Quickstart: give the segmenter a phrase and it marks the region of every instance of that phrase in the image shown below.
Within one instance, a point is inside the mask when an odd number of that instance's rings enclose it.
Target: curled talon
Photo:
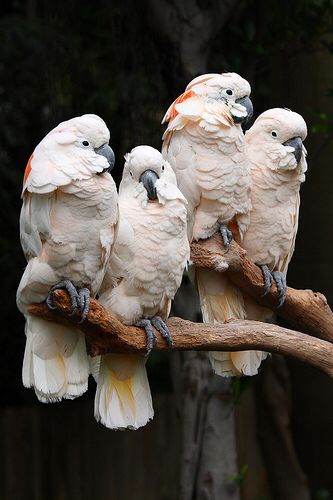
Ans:
[[[162,336],[165,340],[170,350],[173,348],[173,341],[171,335],[167,326],[163,320],[158,316],[153,316],[155,317],[151,318],[151,323]]]
[[[142,328],[145,330],[147,340],[146,345],[147,352],[146,355],[148,356],[155,346],[157,341],[157,338],[155,334],[150,320],[148,319],[141,319],[136,322],[135,326]]]
[[[224,225],[221,225],[220,228],[220,234],[221,234],[224,246],[227,250],[228,252],[230,245],[230,244],[233,238],[232,232]]]
[[[277,308],[281,307],[285,302],[287,286],[286,277],[282,272],[278,271],[270,271],[267,265],[261,265],[260,267],[262,271],[263,275],[264,283],[264,292],[263,296],[265,296],[269,291],[272,285],[273,281],[275,282],[279,296],[279,303]]]
[[[90,303],[90,290],[87,288],[82,288],[78,290],[78,294],[79,306],[81,310],[82,314],[82,318],[79,322],[79,324],[83,323],[87,317],[89,311]]]
[[[53,301],[53,293],[55,290],[62,289],[66,290],[70,298],[71,302],[71,312],[69,316],[73,316],[76,312],[79,305],[79,300],[78,293],[73,283],[70,280],[66,279],[59,282],[51,288],[46,299],[46,303],[51,310],[56,308]]]
[[[263,275],[264,283],[264,291],[263,296],[266,296],[269,291],[271,287],[273,282],[273,278],[272,274],[267,265],[263,265],[261,266],[260,267]]]
[[[272,273],[273,278],[276,284],[277,289],[279,294],[279,303],[277,307],[278,308],[279,308],[284,304],[286,296],[287,285],[285,276],[282,272],[278,271],[276,271]]]

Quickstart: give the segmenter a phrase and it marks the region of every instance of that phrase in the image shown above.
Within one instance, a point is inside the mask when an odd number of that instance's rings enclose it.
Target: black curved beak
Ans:
[[[150,170],[146,170],[146,171],[142,173],[139,180],[144,186],[147,192],[149,200],[156,200],[157,198],[157,194],[155,186],[156,181],[160,178],[158,176],[154,171]]]
[[[102,173],[107,172],[111,173],[112,168],[113,169],[115,161],[115,157],[114,153],[112,149],[108,144],[105,144],[100,147],[93,150],[96,152],[94,153],[104,156],[107,160],[109,164],[109,167],[105,168]]]
[[[240,98],[235,101],[238,104],[240,104],[246,108],[247,115],[243,118],[239,117],[234,117],[233,115],[233,119],[235,123],[242,123],[246,124],[252,117],[253,113],[253,105],[251,99],[248,97],[242,97],[244,98]]]
[[[295,137],[291,139],[290,139],[283,143],[284,146],[290,146],[294,148],[294,155],[298,164],[300,162],[302,155],[302,149],[303,143],[301,137]]]

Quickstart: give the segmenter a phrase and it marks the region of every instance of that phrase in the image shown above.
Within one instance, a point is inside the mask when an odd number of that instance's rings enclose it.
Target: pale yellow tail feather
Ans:
[[[99,367],[97,378],[97,386],[95,398],[95,418],[108,428],[113,429],[137,429],[143,426],[152,418],[154,414],[151,395],[145,365],[146,359],[143,355],[121,354],[108,354],[100,358],[100,363],[96,362],[95,366]]]
[[[223,323],[231,318],[242,319],[247,319],[247,311],[243,296],[240,291],[229,282],[226,277],[220,273],[210,270],[196,269],[196,284],[198,289],[203,319],[204,323],[214,323],[219,322]],[[261,361],[267,357],[267,353],[259,351],[219,352],[209,352],[209,354],[213,370],[218,375],[226,377],[246,375],[251,376],[257,374]]]

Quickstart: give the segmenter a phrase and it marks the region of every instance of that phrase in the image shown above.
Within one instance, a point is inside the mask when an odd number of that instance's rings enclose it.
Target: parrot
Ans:
[[[27,263],[17,291],[17,307],[25,316],[26,341],[22,371],[23,385],[28,388],[33,387],[40,402],[56,402],[62,399],[73,399],[83,394],[87,389],[89,373],[89,361],[86,352],[85,338],[77,324],[62,324],[31,315],[28,311],[28,304],[45,301],[50,309],[54,309],[53,290],[65,288],[70,296],[73,314],[80,308],[83,322],[89,310],[90,296],[95,296],[101,285],[116,235],[118,216],[118,197],[116,187],[110,173],[115,161],[114,153],[109,145],[110,133],[104,121],[98,115],[86,114],[62,122],[47,134],[36,147],[27,164],[24,176],[22,196],[23,201],[20,218],[20,239]]]
[[[263,112],[245,134],[245,152],[250,164],[252,180],[250,222],[242,238],[236,234],[235,239],[246,251],[248,257],[262,269],[264,281],[264,295],[268,292],[274,280],[279,294],[279,308],[283,305],[286,294],[286,277],[289,263],[293,254],[298,226],[300,199],[300,186],[305,180],[305,173],[307,169],[306,152],[303,142],[307,135],[307,126],[301,115],[288,109],[276,108]],[[228,283],[226,278],[222,275],[219,283],[215,284],[214,297],[208,297],[207,302],[211,301],[220,307],[222,317],[229,301],[232,296],[235,304],[238,300],[237,308],[242,310],[241,318],[266,322],[275,322],[275,316],[272,311],[257,304],[250,298]],[[261,362],[268,354],[258,351],[243,351],[228,353],[212,353],[211,358],[214,369],[218,374],[227,376],[256,375]],[[230,291],[229,295],[224,294],[226,289]]]
[[[97,383],[95,399],[95,419],[110,429],[137,429],[145,425],[154,416],[152,400],[145,365],[149,352],[153,349],[156,339],[153,327],[161,334],[170,348],[172,348],[172,339],[165,321],[169,315],[172,300],[181,283],[183,272],[189,258],[189,246],[186,223],[187,217],[186,199],[177,187],[175,174],[160,152],[149,146],[144,145],[136,147],[126,154],[123,174],[119,189],[119,224],[118,233],[101,290],[99,300],[106,309],[125,324],[138,326],[144,328],[147,340],[147,354],[128,354],[116,353],[94,358],[93,370]]]
[[[231,227],[242,237],[249,224],[249,215],[251,207],[251,180],[249,163],[245,154],[244,135],[241,125],[252,117],[253,107],[250,98],[251,88],[249,83],[236,73],[211,74],[199,75],[187,85],[185,92],[171,104],[162,121],[169,123],[163,135],[162,154],[169,162],[176,174],[179,188],[188,201],[188,241],[210,238],[215,232],[220,231],[224,247],[228,250],[232,236]],[[189,270],[190,277],[198,289],[202,313],[204,322],[222,322],[230,318],[241,318],[243,313],[240,296],[217,271],[197,268],[191,266]],[[221,375],[214,362],[214,356],[210,355],[214,370]]]

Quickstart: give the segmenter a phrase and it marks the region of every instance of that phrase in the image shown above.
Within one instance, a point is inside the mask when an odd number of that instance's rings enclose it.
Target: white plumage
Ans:
[[[127,155],[122,179],[119,190],[119,231],[103,286],[100,300],[104,306],[126,324],[134,324],[143,317],[148,319],[158,316],[164,320],[169,316],[171,302],[181,282],[182,276],[189,254],[189,246],[186,233],[186,200],[177,187],[175,175],[169,165],[158,151],[148,146],[138,146]],[[154,415],[150,391],[145,368],[146,356],[134,355],[109,354],[96,361],[98,382],[95,400],[95,418],[110,428],[129,428],[136,429],[146,424]],[[147,191],[141,179],[148,170],[156,175],[156,199],[149,199]]]
[[[22,196],[23,202],[20,220],[21,244],[28,262],[17,292],[17,305],[26,318],[26,346],[23,365],[23,382],[26,387],[34,387],[38,398],[44,402],[59,401],[62,397],[71,398],[79,396],[87,389],[89,366],[84,337],[74,325],[65,326],[34,317],[27,313],[27,306],[34,302],[41,302],[45,300],[51,287],[64,279],[70,279],[76,286],[89,288],[92,295],[96,294],[102,282],[113,242],[118,215],[117,194],[114,182],[107,170],[110,166],[107,158],[95,151],[108,143],[110,136],[104,121],[96,115],[83,115],[60,124],[47,135],[36,148],[27,165]]]
[[[233,229],[241,238],[248,227],[251,204],[250,199],[250,168],[245,153],[244,136],[240,123],[253,111],[249,98],[251,88],[248,82],[235,73],[202,75],[191,82],[184,93],[171,105],[164,118],[169,124],[164,134],[163,155],[169,161],[176,174],[179,187],[189,202],[188,221],[188,235],[190,240],[205,239],[215,233],[221,226],[232,223]],[[235,290],[220,273],[210,270],[196,269],[194,278],[198,289],[204,322],[223,322],[232,317],[241,318],[245,316],[242,297],[239,291]],[[233,374],[231,370],[221,370],[215,360],[215,354],[212,354],[213,367],[218,374],[228,375]],[[229,354],[217,353],[218,358],[228,358]]]
[[[297,161],[294,148],[287,143],[299,138],[299,144],[306,138],[307,130],[305,122],[300,115],[289,110],[276,108],[267,111],[260,115],[245,136],[246,153],[251,168],[252,188],[251,194],[252,208],[250,215],[250,223],[241,240],[237,240],[247,252],[247,256],[258,265],[267,265],[270,271],[280,271],[286,276],[289,263],[293,253],[298,225],[300,184],[305,181],[306,163],[306,152],[303,145],[299,161]],[[231,305],[232,309],[228,312],[230,316],[259,321],[274,321],[273,312],[258,305],[248,297],[244,295],[223,277],[223,286],[219,290],[221,308]],[[211,358],[215,371],[225,375],[255,375],[262,360],[268,355],[259,351],[247,351],[235,353],[214,353]],[[207,302],[215,301],[215,297],[207,295]]]

